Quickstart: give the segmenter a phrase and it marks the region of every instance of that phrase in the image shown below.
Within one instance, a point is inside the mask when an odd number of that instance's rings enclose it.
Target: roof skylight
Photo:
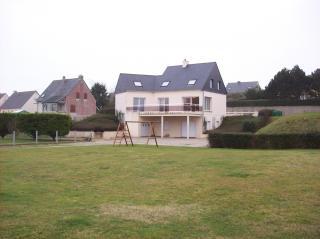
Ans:
[[[162,81],[161,87],[167,87],[169,85],[170,81],[164,81],[163,83]]]
[[[189,80],[188,83],[188,85],[195,85],[196,81],[197,80]]]
[[[140,81],[134,81],[134,85],[137,87],[142,87],[142,82]]]

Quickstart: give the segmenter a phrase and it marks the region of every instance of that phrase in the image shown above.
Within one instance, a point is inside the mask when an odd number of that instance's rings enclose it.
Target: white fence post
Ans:
[[[56,130],[56,135],[55,140],[56,138],[56,142],[58,145],[58,130]]]
[[[15,140],[16,142],[16,135],[14,130],[13,133],[12,138],[13,136],[12,140],[12,144],[15,145],[16,144]]]

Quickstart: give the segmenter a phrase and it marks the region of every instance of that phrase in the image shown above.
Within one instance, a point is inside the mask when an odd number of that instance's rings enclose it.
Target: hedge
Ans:
[[[272,149],[277,149],[300,148],[320,148],[320,133],[300,134],[280,134],[274,135],[260,134],[258,135],[246,133],[242,134],[228,133],[216,133],[210,132],[208,136],[209,143],[210,147],[225,148],[249,148]]]
[[[16,114],[10,113],[0,113],[0,134],[3,138],[7,134],[11,134],[13,130],[25,133],[35,138],[36,132],[37,130],[39,135],[48,135],[54,139],[57,131],[58,131],[59,136],[63,136],[69,133],[71,126],[71,118],[67,115],[58,114],[34,113],[35,114],[27,113]]]
[[[269,100],[265,99],[257,100],[246,100],[228,101],[227,103],[227,107],[245,107],[264,106],[320,106],[320,98],[316,99],[300,100],[287,99]]]

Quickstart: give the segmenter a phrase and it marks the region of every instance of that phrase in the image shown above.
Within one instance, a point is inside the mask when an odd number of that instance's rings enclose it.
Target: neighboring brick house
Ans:
[[[189,64],[185,60],[182,65],[172,66],[168,66],[162,75],[148,75],[126,74],[121,73],[115,90],[115,110],[124,114],[124,120],[129,121],[155,121],[160,123],[155,124],[155,135],[163,137],[184,137],[188,138],[193,137],[205,137],[204,131],[213,129],[219,127],[223,118],[226,114],[226,90],[216,62],[193,64]],[[148,123],[142,123],[140,124],[130,124],[130,131],[132,136],[150,136],[150,128]]]
[[[31,113],[37,112],[37,101],[36,101],[39,96],[38,92],[37,91],[33,91],[17,92],[15,91],[4,103],[1,107],[1,112],[18,113],[23,111]]]
[[[0,110],[1,108],[1,107],[5,102],[8,98],[8,95],[5,93],[0,93]]]
[[[38,100],[38,107],[39,111],[46,112],[50,112],[65,113],[70,115],[73,119],[78,120],[96,114],[96,101],[90,90],[84,80],[82,74],[78,78],[68,79],[64,77],[60,80],[56,80],[52,81],[50,85],[46,89],[40,96]]]

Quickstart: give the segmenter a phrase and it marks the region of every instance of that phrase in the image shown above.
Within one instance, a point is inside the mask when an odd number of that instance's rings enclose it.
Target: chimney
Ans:
[[[78,77],[78,79],[83,80],[83,75],[80,74]]]
[[[185,59],[184,58],[182,65],[183,68],[186,68],[188,66],[189,62]]]

